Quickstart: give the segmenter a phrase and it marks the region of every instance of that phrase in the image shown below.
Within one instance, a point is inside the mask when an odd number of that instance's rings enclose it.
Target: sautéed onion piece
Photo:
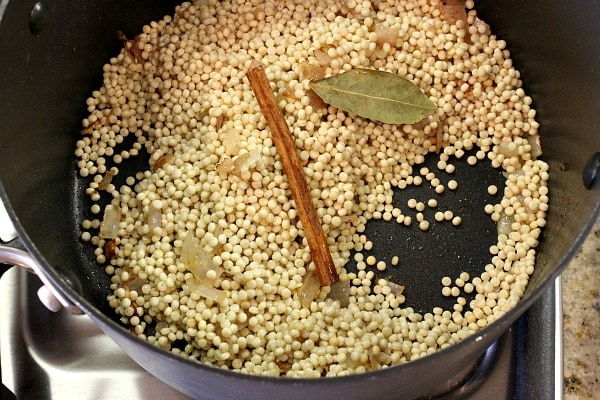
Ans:
[[[298,291],[298,296],[302,305],[308,308],[312,302],[316,299],[321,289],[320,281],[317,275],[313,273],[307,276],[303,284]]]
[[[162,210],[151,205],[148,212],[148,216],[147,221],[149,227],[149,231],[152,232],[156,228],[160,228],[162,225]]]
[[[114,238],[117,234],[121,217],[121,212],[119,207],[110,204],[105,207],[104,214],[102,222],[100,226],[100,237],[110,239]]]
[[[339,301],[341,307],[348,307],[350,300],[350,281],[341,281],[331,285],[331,289],[328,295],[328,298]]]
[[[512,225],[514,221],[513,217],[506,214],[507,213],[502,213],[500,218],[498,222],[497,223],[497,227],[498,235],[504,235],[508,236],[512,231]]]
[[[535,159],[536,159],[542,155],[542,149],[540,140],[540,136],[537,134],[535,135],[529,135],[528,134],[527,139],[531,147],[531,156]]]

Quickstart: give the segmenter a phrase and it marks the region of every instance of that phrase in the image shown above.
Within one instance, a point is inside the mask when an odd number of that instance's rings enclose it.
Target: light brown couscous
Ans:
[[[248,373],[293,376],[335,376],[367,371],[419,358],[473,334],[511,309],[520,300],[535,266],[535,250],[548,206],[548,167],[541,159],[534,111],[503,41],[496,38],[467,1],[468,15],[435,0],[382,1],[219,1],[210,0],[181,4],[173,16],[150,24],[104,67],[104,85],[87,100],[89,114],[75,151],[81,176],[91,179],[86,192],[94,204],[90,211],[98,217],[84,220],[82,239],[93,244],[97,260],[112,277],[110,305],[138,337],[189,358]],[[469,215],[457,215],[451,210],[435,210],[435,220],[426,220],[420,211],[438,206],[436,200],[414,201],[415,215],[406,215],[392,205],[392,191],[412,185],[430,184],[438,195],[460,186],[460,181],[444,187],[433,170],[419,171],[426,154],[440,151],[437,169],[452,174],[454,160],[474,149],[469,165],[487,158],[494,167],[503,169],[507,178],[502,200],[485,210],[499,226],[498,243],[490,249],[490,261],[480,276],[444,277],[442,293],[457,299],[452,309],[435,308],[423,315],[403,306],[402,283],[377,279],[373,269],[382,270],[402,264],[402,254],[390,262],[363,257],[361,251],[373,245],[364,234],[366,221],[376,218],[409,226],[415,220],[423,230],[446,220],[457,226]],[[293,134],[318,213],[343,285],[350,283],[348,301],[330,299],[330,287],[319,288],[315,299],[304,305],[297,294],[314,268],[269,131],[244,74],[254,58],[262,61]],[[436,112],[418,124],[393,126],[363,119],[332,108],[318,109],[309,92],[309,75],[318,70],[327,76],[358,67],[389,71],[411,79],[437,106]],[[123,162],[145,150],[150,154],[150,170],[126,178],[124,186],[116,187],[111,180]],[[350,273],[344,267],[354,251],[358,271]],[[136,137],[130,149],[118,150],[127,137]],[[112,202],[103,210],[99,202],[106,191]],[[477,293],[469,304],[462,293]]]

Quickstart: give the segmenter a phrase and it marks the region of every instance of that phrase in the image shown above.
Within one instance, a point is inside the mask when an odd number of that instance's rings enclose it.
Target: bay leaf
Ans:
[[[436,107],[414,83],[399,75],[384,71],[368,69],[355,69],[325,78],[312,81],[309,86],[328,104],[347,112],[369,119],[390,124],[412,124],[418,122],[435,111]]]

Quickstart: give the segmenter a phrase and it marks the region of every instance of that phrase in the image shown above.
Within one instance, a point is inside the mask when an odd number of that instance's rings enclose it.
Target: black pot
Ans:
[[[513,310],[477,334],[451,347],[419,360],[391,368],[343,378],[311,379],[270,378],[244,375],[188,361],[140,341],[115,321],[105,301],[109,280],[100,269],[91,267],[93,259],[79,241],[77,221],[81,194],[72,154],[80,123],[86,111],[83,105],[88,95],[101,84],[99,72],[108,58],[116,54],[121,45],[114,33],[119,30],[131,37],[146,23],[173,11],[174,2],[104,1],[89,2],[44,0],[36,2],[5,2],[0,5],[0,193],[40,277],[66,302],[85,312],[133,358],[151,373],[190,396],[205,399],[230,398],[280,398],[409,399],[424,395],[478,358],[547,288],[574,255],[592,225],[600,205],[600,185],[595,181],[599,171],[600,115],[594,108],[600,104],[600,8],[591,3],[559,1],[477,1],[477,9],[498,36],[507,41],[515,64],[522,73],[525,87],[537,107],[545,159],[550,165],[551,207],[534,274],[523,299]],[[0,258],[14,260],[14,251],[1,247]]]

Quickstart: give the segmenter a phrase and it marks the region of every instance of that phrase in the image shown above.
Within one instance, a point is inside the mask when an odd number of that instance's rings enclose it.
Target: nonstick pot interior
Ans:
[[[0,3],[0,40],[0,195],[9,200],[9,208],[26,247],[40,262],[61,290],[81,304],[97,322],[136,354],[138,360],[145,364],[165,363],[155,374],[168,375],[169,365],[181,365],[181,361],[159,353],[129,336],[123,339],[128,333],[105,316],[113,314],[106,304],[109,279],[95,263],[91,251],[80,243],[77,216],[82,213],[81,186],[76,178],[73,151],[82,118],[86,115],[85,98],[102,84],[99,72],[109,57],[116,55],[122,43],[117,39],[116,32],[121,31],[132,38],[143,24],[172,12],[176,2],[114,1],[76,2],[47,0],[34,3],[18,2]],[[600,115],[593,110],[600,101],[600,38],[600,9],[590,4],[575,4],[565,1],[490,1],[477,1],[477,9],[498,36],[508,42],[508,48],[538,111],[544,156],[551,169],[551,207],[545,232],[539,248],[537,267],[525,297],[514,311],[486,330],[477,348],[468,347],[473,341],[463,344],[462,356],[476,358],[491,341],[527,308],[566,264],[586,235],[598,211],[599,191],[597,184],[588,189],[583,186],[582,177],[587,160],[600,150],[597,130],[600,125]],[[405,373],[417,372],[425,360],[413,365],[402,366]],[[262,380],[244,378],[260,387]],[[385,382],[393,382],[387,371]],[[76,283],[70,287],[63,278]],[[437,363],[442,355],[431,359]],[[448,368],[452,364],[436,364]],[[213,371],[217,378],[223,373]]]

